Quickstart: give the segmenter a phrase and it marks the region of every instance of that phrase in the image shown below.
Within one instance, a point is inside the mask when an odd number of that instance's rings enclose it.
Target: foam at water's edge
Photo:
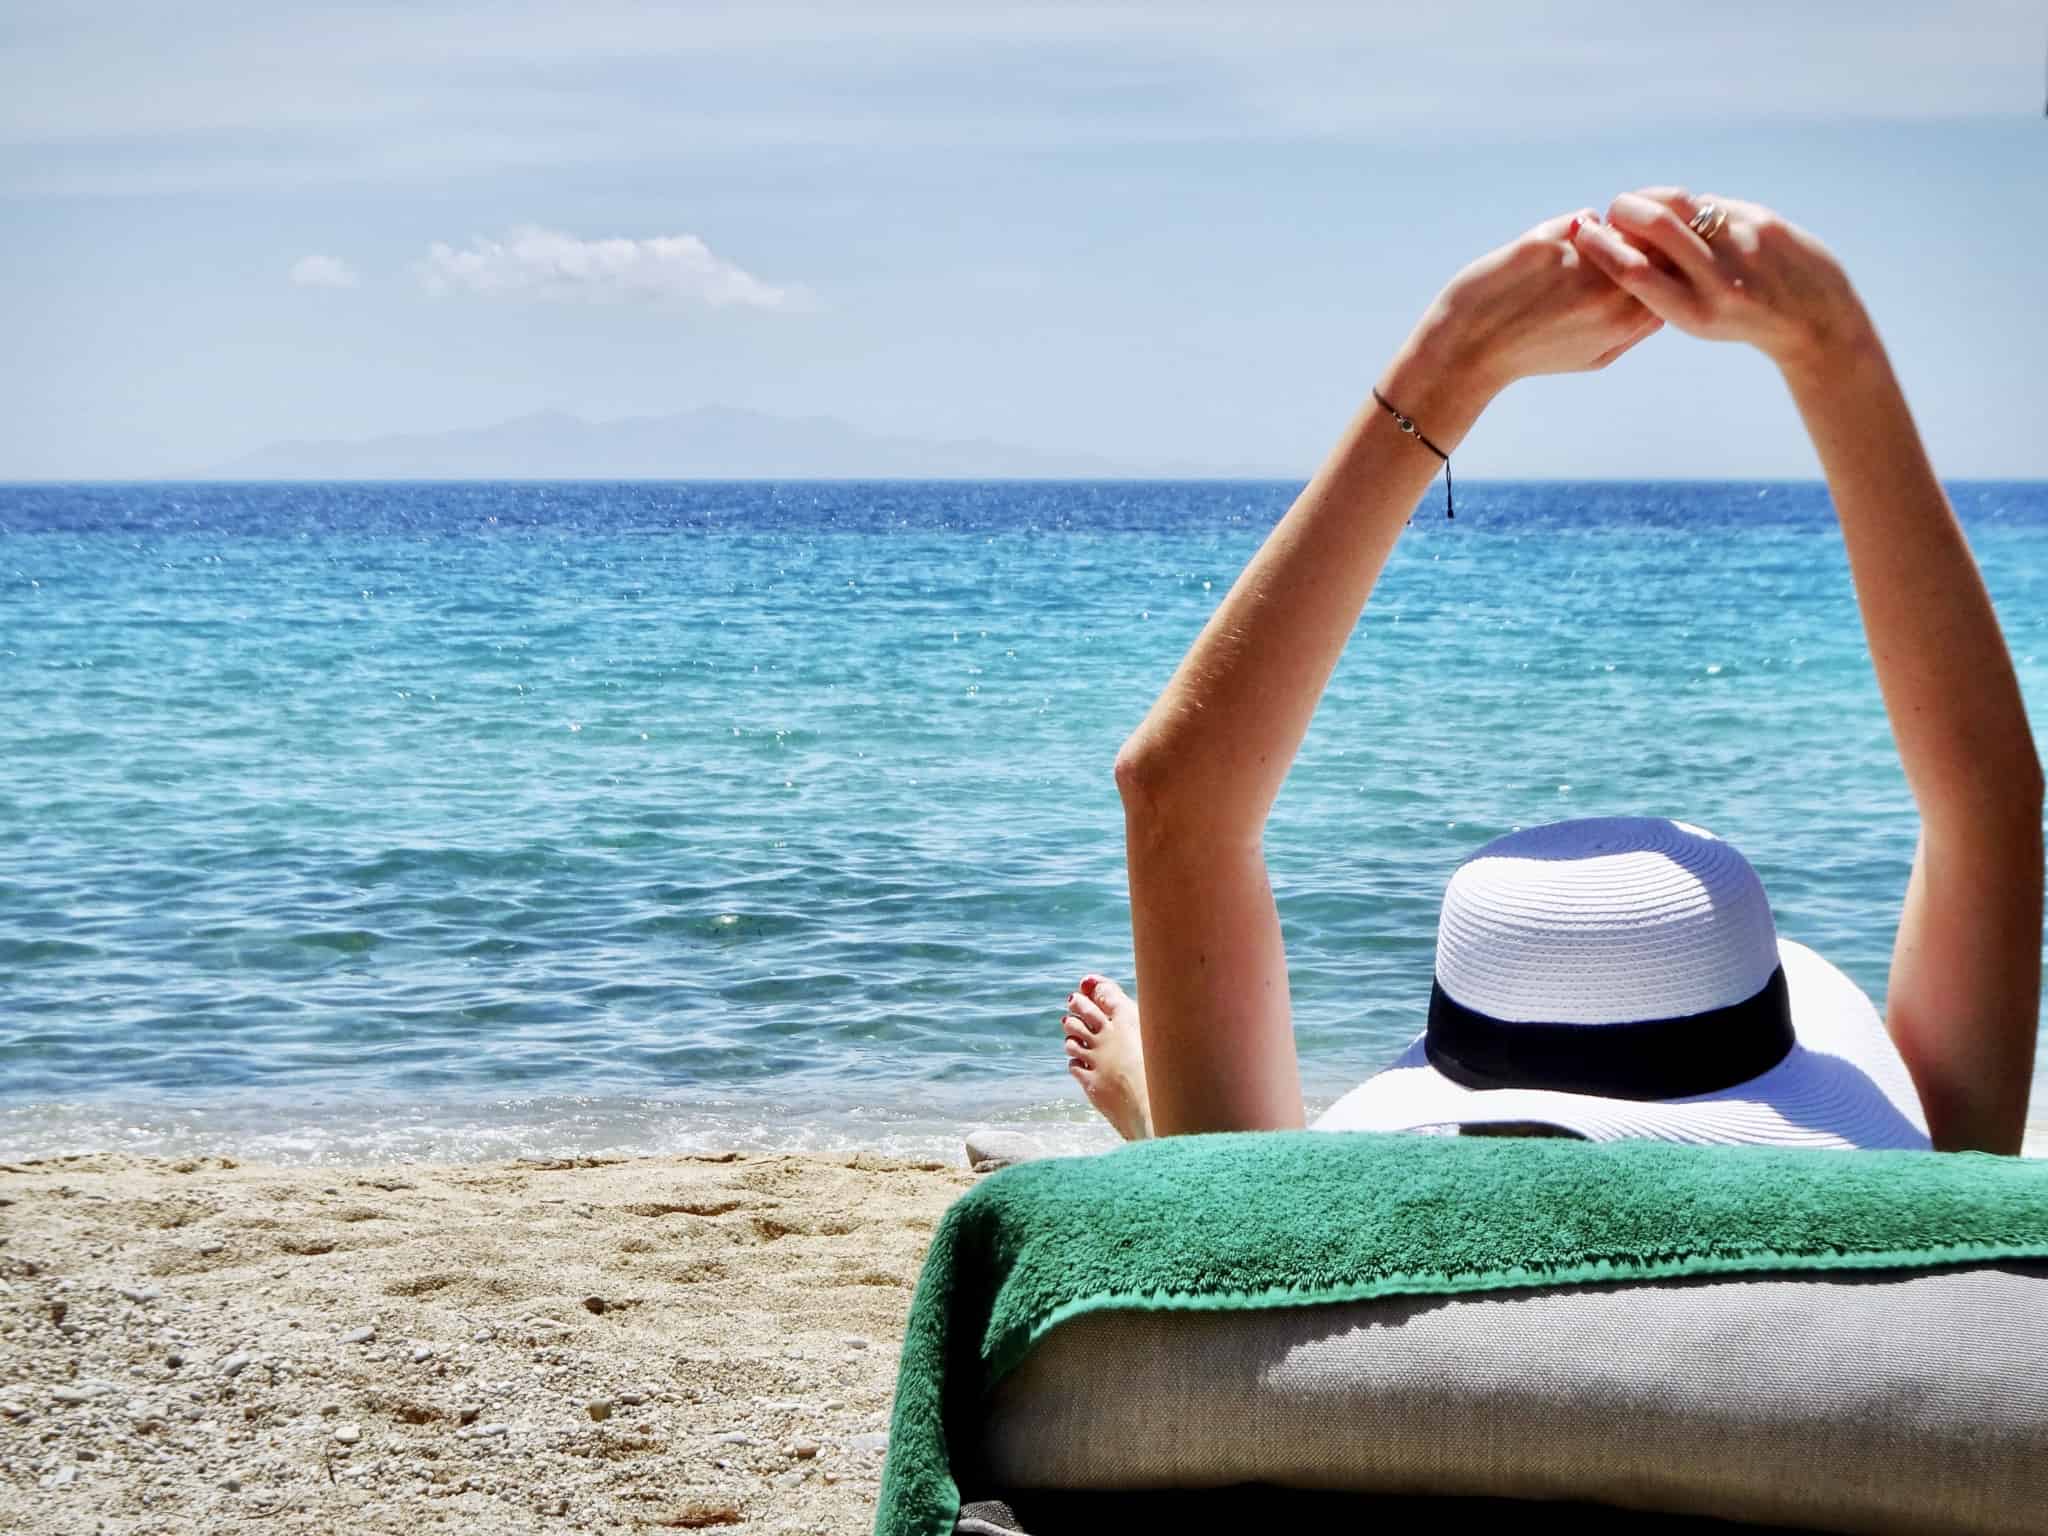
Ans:
[[[736,1100],[712,1104],[582,1098],[448,1104],[311,1104],[293,1107],[229,1105],[142,1105],[93,1102],[0,1107],[0,1159],[18,1160],[89,1152],[165,1156],[221,1155],[269,1163],[357,1165],[398,1162],[483,1162],[545,1156],[653,1156],[716,1151],[842,1155],[856,1152],[963,1163],[965,1134],[982,1126],[1023,1131],[1055,1156],[1103,1152],[1117,1143],[1111,1130],[1078,1102],[990,1103],[982,1114],[962,1114],[960,1105],[926,1111],[872,1107],[819,1112],[816,1106]],[[2028,1126],[2022,1155],[2048,1159],[2048,1119]],[[1311,1102],[1311,1118],[1325,1104]]]
[[[226,1156],[269,1163],[355,1165],[398,1162],[487,1162],[529,1157],[669,1155],[717,1151],[841,1155],[857,1152],[964,1163],[964,1137],[978,1126],[1023,1130],[1054,1155],[1101,1151],[1115,1144],[1114,1132],[1079,1104],[992,1104],[981,1114],[962,1113],[960,1106],[832,1108],[763,1099],[688,1104],[651,1100],[556,1097],[471,1103],[312,1103],[281,1107],[247,1103],[151,1105],[97,1101],[0,1107],[0,1158],[17,1160],[88,1152],[164,1156]]]

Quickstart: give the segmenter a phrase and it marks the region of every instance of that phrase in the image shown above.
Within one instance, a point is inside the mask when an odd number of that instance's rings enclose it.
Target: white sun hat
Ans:
[[[1760,879],[1738,849],[1695,826],[1659,818],[1594,818],[1528,828],[1488,843],[1458,868],[1443,899],[1428,1027],[1391,1066],[1343,1096],[1314,1125],[1319,1130],[1403,1131],[1523,1123],[1552,1126],[1587,1138],[1847,1148],[1925,1148],[1930,1145],[1922,1106],[1873,1004],[1853,981],[1810,949],[1779,937]]]

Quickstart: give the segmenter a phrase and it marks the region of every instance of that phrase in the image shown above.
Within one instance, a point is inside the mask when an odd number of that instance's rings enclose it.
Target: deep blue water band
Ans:
[[[1757,1077],[1786,1058],[1795,1043],[1786,980],[1781,966],[1755,995],[1728,1007],[1697,1014],[1613,1024],[1587,1024],[1505,1021],[1455,1002],[1438,983],[1433,987],[1425,1041],[1426,1054],[1436,1070],[1465,1087],[1477,1089],[1545,1089],[1643,1101],[1681,1098],[1722,1090]]]

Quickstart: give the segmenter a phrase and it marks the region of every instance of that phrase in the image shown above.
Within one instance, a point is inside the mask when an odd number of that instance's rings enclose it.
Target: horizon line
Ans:
[[[393,477],[311,476],[245,478],[205,476],[64,477],[0,477],[0,490],[57,487],[394,485],[398,486],[515,485],[623,485],[930,484],[934,485],[1007,484],[1085,485],[1112,484],[1202,485],[1208,484],[1271,485],[1306,484],[1313,475],[1193,475],[1179,474],[1025,475],[812,475],[668,476],[461,476]],[[1699,485],[1826,485],[1824,476],[1631,475],[1609,476],[1495,475],[1464,480],[1471,486],[1612,484]],[[1943,485],[2048,485],[2048,475],[1963,475],[1936,477]]]

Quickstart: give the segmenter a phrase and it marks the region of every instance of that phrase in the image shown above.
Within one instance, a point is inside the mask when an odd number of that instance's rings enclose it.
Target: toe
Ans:
[[[1093,1044],[1095,1030],[1072,1013],[1062,1019],[1063,1031],[1067,1040],[1086,1048]]]
[[[1082,992],[1106,1014],[1115,1010],[1125,1001],[1125,995],[1115,981],[1105,977],[1091,975],[1083,981]]]
[[[1092,1055],[1081,1041],[1070,1037],[1062,1043],[1071,1064],[1084,1067],[1092,1068],[1094,1064]]]
[[[1094,1001],[1081,992],[1069,996],[1068,1005],[1071,1016],[1078,1018],[1091,1033],[1098,1033],[1109,1024],[1108,1014]]]

